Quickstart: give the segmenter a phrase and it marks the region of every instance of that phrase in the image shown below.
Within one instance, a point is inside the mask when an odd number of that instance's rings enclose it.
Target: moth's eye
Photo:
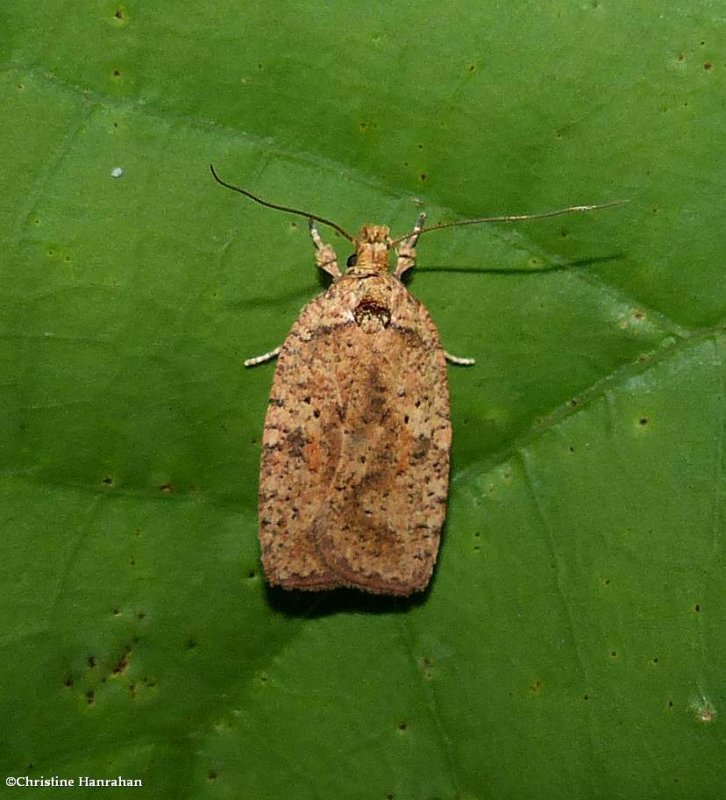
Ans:
[[[347,259],[346,264],[348,267],[352,267],[356,266],[357,262],[357,253],[352,253]]]

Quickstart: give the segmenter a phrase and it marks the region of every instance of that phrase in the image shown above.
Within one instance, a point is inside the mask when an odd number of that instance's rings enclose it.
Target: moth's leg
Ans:
[[[328,273],[335,278],[341,275],[334,249],[329,245],[324,244],[320,236],[314,221],[310,220],[309,224],[310,234],[316,249],[316,262],[318,267]],[[250,367],[255,366],[272,360],[278,356],[281,349],[281,345],[276,348],[259,356],[249,358],[244,361],[244,367]]]
[[[310,234],[316,249],[315,257],[317,266],[335,278],[340,277],[341,273],[337,260],[336,254],[332,246],[324,244],[320,236],[316,225],[314,221],[310,219],[309,224]]]
[[[258,356],[246,359],[244,362],[244,367],[251,367],[272,360],[278,356],[282,347],[280,345],[273,350]]]
[[[394,272],[395,276],[400,278],[403,273],[415,265],[416,245],[419,234],[423,226],[426,216],[423,211],[419,216],[410,236],[403,240],[397,250],[397,260]]]
[[[464,366],[470,366],[476,364],[475,359],[471,358],[464,357],[460,357],[456,356],[444,351],[444,355],[446,360],[453,364]]]

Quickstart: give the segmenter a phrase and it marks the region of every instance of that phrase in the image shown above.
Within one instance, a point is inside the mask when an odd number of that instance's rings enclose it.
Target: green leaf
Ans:
[[[0,528],[3,538],[1,751],[5,776],[143,780],[117,797],[413,799],[719,797],[724,759],[724,532],[725,230],[722,218],[726,25],[717,3],[520,3],[312,4],[62,3],[8,3],[2,12],[4,191],[0,201],[0,237],[4,252],[0,290]],[[256,490],[261,431],[273,366],[243,370],[242,361],[280,344],[301,306],[321,289],[304,221],[253,205],[212,182],[209,162],[225,177],[275,202],[308,209],[353,230],[371,221],[405,233],[423,207],[432,222],[629,199],[624,207],[549,220],[445,230],[422,237],[411,291],[428,305],[449,351],[478,359],[476,366],[449,371],[455,435],[449,516],[432,590],[408,602],[352,594],[286,595],[265,589],[256,539]],[[344,261],[348,243],[327,231]],[[22,796],[47,797],[40,785]]]

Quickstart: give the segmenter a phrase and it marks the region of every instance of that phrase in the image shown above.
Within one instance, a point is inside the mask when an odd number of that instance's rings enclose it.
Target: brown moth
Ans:
[[[408,292],[400,277],[413,266],[419,234],[444,227],[482,222],[539,218],[604,206],[574,207],[544,214],[485,218],[425,227],[422,213],[410,234],[392,240],[388,226],[364,225],[356,238],[328,219],[265,201],[220,179],[212,167],[216,181],[266,206],[308,217],[318,266],[334,278],[330,288],[305,306],[281,347],[245,362],[248,367],[278,357],[263,433],[259,494],[259,537],[265,574],[270,585],[310,591],[349,587],[377,594],[406,596],[427,588],[436,562],[446,510],[451,430],[446,363],[473,364],[473,360],[451,356],[443,350],[436,328],[425,306]],[[314,221],[331,226],[356,247],[342,274],[333,248],[323,243]],[[393,273],[389,272],[389,253],[396,255]]]

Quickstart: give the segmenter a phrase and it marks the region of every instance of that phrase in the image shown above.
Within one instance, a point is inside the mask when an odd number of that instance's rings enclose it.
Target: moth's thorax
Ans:
[[[399,280],[390,273],[381,274],[370,270],[365,273],[360,272],[357,267],[349,270],[337,280],[331,290],[334,294],[335,301],[340,309],[344,311],[344,317],[354,322],[365,333],[375,333],[389,327],[396,310],[405,299],[406,291]]]
[[[391,248],[390,229],[386,226],[364,225],[355,241],[356,249],[356,258],[354,267],[348,271],[385,273],[389,270],[388,253]]]

